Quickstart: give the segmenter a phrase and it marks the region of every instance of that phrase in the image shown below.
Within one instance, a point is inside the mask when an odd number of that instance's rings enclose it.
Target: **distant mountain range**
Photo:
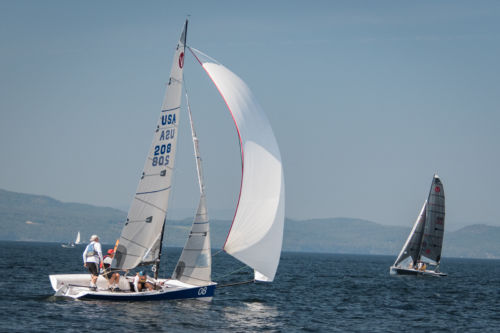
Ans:
[[[45,196],[17,193],[0,189],[0,240],[63,242],[74,240],[78,230],[82,233],[82,241],[87,241],[91,234],[98,234],[104,243],[112,245],[119,236],[127,213],[116,209],[75,203],[65,203]],[[397,256],[410,231],[411,226],[406,227],[387,226],[364,220],[349,218],[332,218],[301,221],[286,219],[283,249],[287,251],[365,254],[383,254]],[[453,232],[445,232],[443,257],[500,258],[500,227],[484,225],[471,225]],[[191,219],[167,221],[165,245],[183,247],[190,227]],[[232,221],[211,220],[212,248],[221,249]]]

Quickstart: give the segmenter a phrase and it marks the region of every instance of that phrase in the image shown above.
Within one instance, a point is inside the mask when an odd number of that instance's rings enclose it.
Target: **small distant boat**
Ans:
[[[253,280],[241,282],[273,281],[279,262],[281,252],[284,222],[284,180],[280,152],[269,121],[246,84],[226,67],[198,51],[186,46],[187,19],[174,55],[169,80],[159,120],[154,129],[154,138],[120,237],[115,246],[115,254],[111,267],[126,272],[142,266],[152,266],[155,280],[159,282],[156,290],[135,293],[131,286],[133,275],[120,278],[118,291],[107,291],[107,282],[101,274],[97,281],[97,291],[89,287],[90,274],[49,275],[49,279],[56,295],[80,299],[119,300],[162,300],[191,298],[210,300],[218,283],[211,281],[211,265],[212,261],[209,225],[201,160],[197,139],[186,93],[186,101],[194,147],[200,193],[199,205],[189,235],[171,278],[158,278],[164,230],[172,179],[178,133],[183,81],[184,53],[187,47],[209,76],[222,96],[235,122],[241,149],[242,171],[241,187],[235,214],[223,250],[254,270]]]
[[[70,242],[65,244],[61,244],[62,247],[65,248],[73,248],[77,245],[81,244],[80,239],[80,232],[78,231],[75,242]]]
[[[447,274],[439,272],[439,267],[441,256],[444,231],[445,215],[445,198],[443,184],[436,173],[433,178],[428,197],[424,204],[409,236],[394,264],[390,268],[390,275],[416,275],[439,276],[446,276]]]

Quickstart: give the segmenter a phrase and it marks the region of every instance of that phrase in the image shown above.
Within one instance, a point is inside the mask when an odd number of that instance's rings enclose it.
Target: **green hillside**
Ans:
[[[30,241],[43,241],[66,242],[75,239],[78,230],[82,235],[82,241],[86,241],[92,233],[99,233],[103,241],[112,242],[120,233],[122,224],[126,217],[126,213],[112,208],[100,207],[75,203],[64,203],[46,196],[24,194],[0,190],[0,239],[5,240]]]
[[[46,196],[32,195],[0,190],[0,240],[63,242],[74,240],[77,231],[82,232],[82,241],[86,242],[91,234],[99,234],[104,243],[113,244],[119,236],[127,213],[116,209],[75,203],[64,203]],[[332,218],[301,221],[286,219],[283,244],[284,251],[366,254],[384,254],[397,256],[410,231],[411,226],[405,227],[387,226],[364,220],[349,218]],[[500,227],[481,225],[472,225],[453,232],[445,232],[443,252],[444,257],[500,258]],[[191,225],[191,219],[184,220],[167,221],[165,232],[165,245],[183,247]],[[232,221],[211,220],[212,247],[216,251],[222,247]]]

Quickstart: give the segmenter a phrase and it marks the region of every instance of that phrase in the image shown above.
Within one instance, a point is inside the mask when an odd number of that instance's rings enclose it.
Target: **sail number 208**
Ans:
[[[168,165],[169,161],[169,155],[163,155],[165,154],[169,154],[171,150],[171,145],[170,143],[166,145],[156,145],[154,148],[154,156],[152,160],[152,166],[163,165]]]

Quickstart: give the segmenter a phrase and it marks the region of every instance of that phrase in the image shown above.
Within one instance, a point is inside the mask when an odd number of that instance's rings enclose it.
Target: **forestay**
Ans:
[[[219,91],[231,113],[238,132],[241,148],[242,170],[242,177],[239,200],[231,228],[224,246],[225,251],[244,263],[255,269],[255,280],[266,281],[273,281],[279,262],[282,244],[284,220],[284,179],[281,158],[278,145],[267,117],[246,84],[236,75],[219,63],[200,52],[190,48]]]
[[[175,157],[180,106],[181,102],[184,56],[187,26],[187,20],[175,53],[170,76],[164,99],[160,116],[154,132],[153,141],[143,169],[135,195],[128,213],[127,220],[121,234],[112,266],[121,269],[131,269],[139,265],[156,264],[159,259],[162,234],[167,208],[171,184],[171,180]]]

